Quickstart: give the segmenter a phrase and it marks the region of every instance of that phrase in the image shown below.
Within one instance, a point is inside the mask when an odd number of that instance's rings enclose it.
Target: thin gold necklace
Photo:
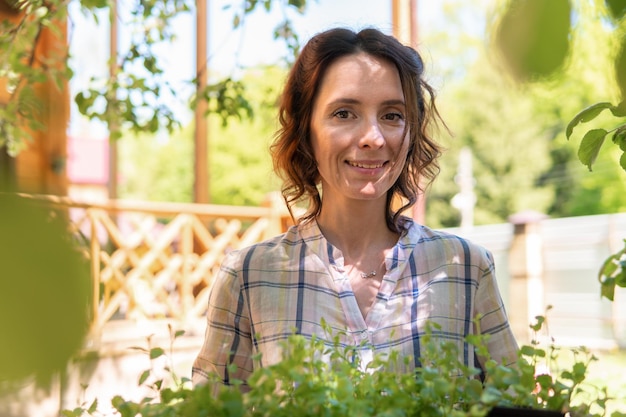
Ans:
[[[361,278],[365,279],[369,279],[374,277],[377,276],[377,272],[380,267],[384,265],[385,261],[384,257],[383,260],[377,269],[370,271],[369,273],[361,272],[360,273]]]
[[[361,278],[366,279],[368,279],[376,276],[377,274],[376,270],[372,270],[371,272],[367,273],[361,272],[360,274]]]

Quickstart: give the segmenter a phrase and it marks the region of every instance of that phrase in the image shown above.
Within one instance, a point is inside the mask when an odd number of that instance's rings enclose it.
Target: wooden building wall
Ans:
[[[67,154],[67,127],[69,119],[69,95],[67,82],[63,82],[60,90],[51,78],[46,81],[35,87],[37,94],[41,100],[40,121],[45,125],[43,130],[32,132],[33,140],[15,159],[3,155],[0,159],[3,174],[9,178],[13,184],[19,191],[32,193],[67,195],[67,178],[65,169]],[[35,48],[35,65],[39,65],[52,57],[63,56],[67,53],[67,22],[63,20],[56,23],[56,32],[47,28],[42,30]],[[3,5],[0,9],[0,19],[5,20],[18,21],[23,16],[7,7],[5,0],[0,0]],[[0,102],[5,102],[11,98],[5,88],[0,88]],[[22,123],[22,128],[27,129],[26,123]]]

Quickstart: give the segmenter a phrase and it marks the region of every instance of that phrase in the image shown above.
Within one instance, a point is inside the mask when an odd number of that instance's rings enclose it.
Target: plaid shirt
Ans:
[[[209,374],[216,373],[225,385],[235,378],[245,381],[255,368],[281,361],[280,343],[295,333],[325,339],[326,334],[321,324],[322,319],[337,333],[343,332],[341,342],[346,345],[368,345],[358,351],[364,364],[375,354],[393,351],[412,358],[400,371],[408,372],[419,366],[420,342],[428,321],[440,324],[436,336],[458,344],[460,359],[466,365],[479,366],[472,346],[463,341],[466,335],[478,332],[473,319],[481,315],[479,328],[490,335],[488,348],[493,359],[508,365],[517,359],[517,345],[510,328],[496,282],[492,257],[487,250],[460,237],[433,230],[405,218],[403,234],[385,260],[387,269],[374,304],[365,318],[361,314],[347,277],[344,273],[342,252],[327,241],[315,222],[291,227],[285,234],[241,250],[231,252],[224,261],[212,288],[208,306],[206,338],[192,370],[194,384],[206,382]],[[236,372],[229,373],[228,364],[236,364]],[[260,362],[252,359],[259,352],[261,356]]]

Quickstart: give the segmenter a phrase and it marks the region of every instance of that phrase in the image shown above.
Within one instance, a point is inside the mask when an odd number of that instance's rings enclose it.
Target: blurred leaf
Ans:
[[[605,0],[605,3],[612,17],[616,20],[623,19],[626,14],[626,0]]]
[[[568,0],[512,0],[505,11],[498,26],[495,37],[496,44],[504,60],[515,77],[521,81],[530,81],[550,76],[558,69],[563,66],[569,50],[569,39],[571,6]]]
[[[540,315],[535,317],[536,321],[536,323],[530,325],[530,328],[536,332],[540,331],[543,326],[545,322],[545,316],[542,316]]]
[[[243,82],[229,77],[214,84],[209,85],[200,93],[200,97],[209,103],[207,114],[212,113],[219,115],[222,120],[222,126],[227,126],[229,118],[234,117],[240,120],[247,118],[251,119],[254,115],[254,110],[245,95],[246,88]],[[194,107],[197,104],[193,103]]]
[[[109,6],[108,1],[109,0],[81,0],[80,2],[82,7],[89,9],[102,9]],[[96,16],[95,13],[94,16]]]
[[[520,354],[526,356],[533,356],[536,354],[537,350],[531,346],[525,345],[520,348]]]
[[[620,90],[622,99],[626,104],[626,34],[624,34],[621,41],[621,45],[620,50],[616,57],[615,62],[615,69],[616,81]],[[626,115],[626,109],[624,109],[624,113],[622,115]],[[626,0],[623,1],[626,2]]]
[[[610,109],[612,113],[615,117],[626,117],[626,97],[624,100],[620,102],[617,106],[615,106]]]
[[[291,6],[296,8],[298,12],[302,14],[305,10],[307,1],[305,0],[289,0],[288,3]]]
[[[616,129],[612,139],[615,144],[623,151],[626,151],[626,124]]]
[[[584,109],[577,114],[569,123],[566,129],[566,137],[569,139],[573,131],[574,127],[580,123],[582,123],[590,121],[597,117],[604,109],[610,109],[614,107],[611,103],[607,102],[601,102],[592,105]]]
[[[547,374],[541,374],[536,376],[536,379],[539,384],[543,387],[550,387],[552,384],[552,376]]]
[[[150,370],[146,370],[142,372],[138,381],[138,385],[143,385],[145,382],[149,377],[151,373]]]
[[[146,353],[149,351],[146,348],[138,346],[133,346],[129,347],[130,350],[134,350]]]
[[[150,351],[150,359],[155,359],[161,356],[165,355],[165,351],[161,348],[159,347],[155,347],[157,348],[152,348]]]
[[[98,402],[97,397],[96,400],[95,398],[88,409],[88,412],[91,414],[95,413],[98,407]]]
[[[620,286],[618,287],[626,288],[626,258],[620,262],[621,266],[620,273],[617,274],[615,278],[616,285]],[[625,257],[624,252],[622,252],[622,257]]]
[[[608,257],[604,262],[598,274],[598,280],[601,285],[601,296],[613,301],[614,297],[615,286],[626,287],[626,240],[624,240],[625,247],[616,253]]]
[[[0,205],[2,212],[0,219],[0,264],[2,268],[2,278],[0,282],[0,333],[4,339],[0,346],[0,380],[18,380],[30,376],[48,378],[58,371],[65,369],[67,362],[81,346],[88,329],[88,311],[90,290],[89,265],[86,259],[80,254],[70,236],[65,213],[53,210],[42,203],[10,194],[0,194]]]
[[[583,164],[587,166],[590,171],[592,170],[592,166],[596,159],[601,148],[605,138],[608,133],[605,129],[592,129],[585,134],[581,142],[578,152],[579,159]]]

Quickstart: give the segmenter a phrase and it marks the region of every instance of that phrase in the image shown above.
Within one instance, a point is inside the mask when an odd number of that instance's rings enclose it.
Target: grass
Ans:
[[[608,351],[590,350],[586,353],[566,347],[557,347],[558,353],[556,360],[549,368],[553,374],[559,373],[563,370],[572,370],[573,362],[588,362],[583,358],[590,358],[592,354],[597,360],[590,360],[586,373],[584,385],[585,393],[575,395],[574,405],[580,401],[587,403],[596,403],[595,399],[603,397],[602,392],[606,392],[606,398],[611,398],[606,404],[606,411],[602,414],[602,407],[592,406],[591,412],[611,416],[615,411],[626,415],[626,349]]]
[[[607,408],[609,414],[614,411],[618,411],[622,413],[626,413],[626,350],[622,349],[621,350],[603,351],[594,351],[593,354],[599,359],[591,363],[588,372],[588,379],[590,383],[598,387],[607,389],[608,395],[616,400],[610,402]]]

